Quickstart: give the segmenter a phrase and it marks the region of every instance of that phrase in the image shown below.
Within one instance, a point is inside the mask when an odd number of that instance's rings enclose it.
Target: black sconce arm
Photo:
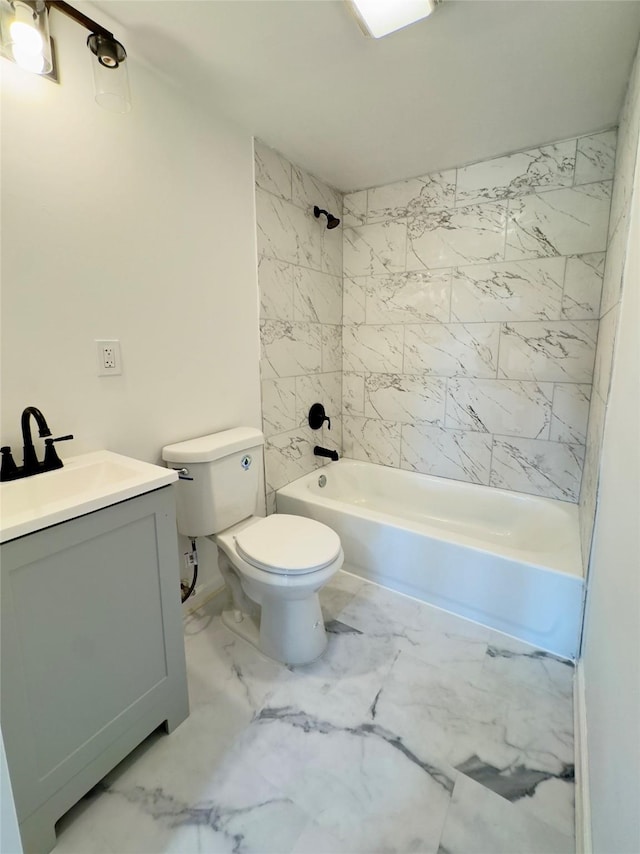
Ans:
[[[115,38],[113,34],[105,28],[63,0],[47,0],[46,5],[49,11],[52,7],[63,13],[91,32],[97,34],[105,36],[112,40]]]

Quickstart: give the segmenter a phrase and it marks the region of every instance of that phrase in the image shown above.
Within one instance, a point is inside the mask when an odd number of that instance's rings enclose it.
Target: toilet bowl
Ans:
[[[222,613],[225,625],[275,660],[292,665],[309,663],[322,655],[328,643],[318,596],[318,592],[342,566],[344,556],[337,533],[321,523],[302,517],[283,515],[273,515],[265,518],[252,517],[210,538],[219,546],[219,568],[233,596],[233,610]]]
[[[233,609],[223,614],[223,620],[228,627],[272,658],[290,665],[309,663],[319,657],[327,646],[327,638],[317,593],[340,568],[344,560],[339,536],[325,524],[303,517],[276,514],[263,518],[255,515],[263,460],[264,435],[257,429],[245,427],[232,429],[163,447],[163,458],[167,465],[179,471],[180,477],[176,489],[177,520],[179,532],[191,538],[205,536],[217,545],[219,567],[233,600]]]

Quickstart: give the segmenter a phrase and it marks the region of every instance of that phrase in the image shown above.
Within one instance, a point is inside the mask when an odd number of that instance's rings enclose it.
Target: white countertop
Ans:
[[[66,458],[63,468],[10,482],[0,484],[0,543],[8,541],[109,506],[170,484],[179,478],[176,471],[103,450]]]

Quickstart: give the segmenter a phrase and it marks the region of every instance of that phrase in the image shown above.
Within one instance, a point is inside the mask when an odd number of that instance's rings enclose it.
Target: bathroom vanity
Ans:
[[[172,482],[177,473],[104,451],[71,459],[61,470],[1,486],[1,663],[2,667],[1,722],[14,798],[25,853],[43,854],[55,847],[55,822],[151,732],[163,723],[169,732],[189,715],[179,588],[178,555]]]

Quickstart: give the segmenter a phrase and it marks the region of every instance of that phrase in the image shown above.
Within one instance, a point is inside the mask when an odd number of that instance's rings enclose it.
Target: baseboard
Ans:
[[[183,616],[190,614],[215,598],[220,598],[220,611],[222,611],[224,603],[226,605],[227,589],[225,586],[219,586],[214,582],[196,590],[198,591],[182,604]]]
[[[587,734],[586,704],[583,659],[577,660],[574,687],[574,735],[575,757],[575,817],[576,839],[576,854],[592,854],[591,816],[590,801],[589,768]]]

